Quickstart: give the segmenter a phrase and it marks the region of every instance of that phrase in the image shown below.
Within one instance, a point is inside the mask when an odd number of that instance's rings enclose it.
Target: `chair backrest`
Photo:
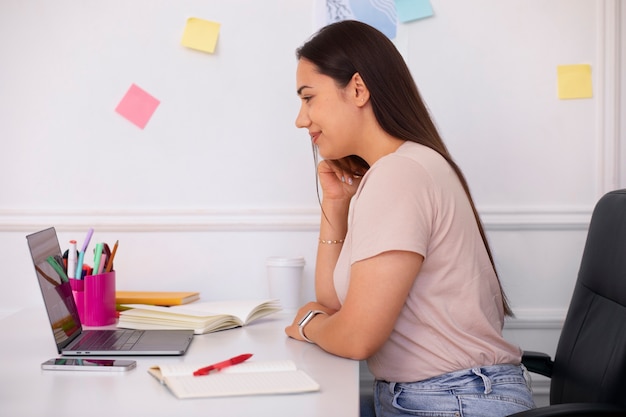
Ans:
[[[626,406],[626,189],[607,193],[598,202],[592,215],[577,281],[556,351],[550,393],[550,404],[580,402],[604,402]]]

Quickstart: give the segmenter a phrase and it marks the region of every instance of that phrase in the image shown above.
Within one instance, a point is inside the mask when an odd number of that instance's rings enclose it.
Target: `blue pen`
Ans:
[[[76,267],[76,271],[75,278],[81,280],[79,279],[83,279],[83,272],[84,256],[93,234],[94,230],[93,228],[90,228],[87,233],[86,237],[80,252],[79,253]]]
[[[93,272],[94,275],[98,274],[103,248],[103,243],[98,243],[96,244],[94,261]]]
[[[80,251],[78,255],[75,278],[79,280],[83,278],[82,273],[83,266],[84,260],[84,251]]]

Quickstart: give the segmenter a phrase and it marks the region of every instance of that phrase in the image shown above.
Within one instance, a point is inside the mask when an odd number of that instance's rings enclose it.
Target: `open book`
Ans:
[[[124,304],[123,306],[131,309],[120,312],[118,327],[134,329],[193,329],[195,334],[201,334],[244,326],[260,318],[281,310],[279,300],[240,300],[234,301],[199,302],[186,305],[167,307],[138,304]]]
[[[185,363],[160,365],[151,367],[148,372],[166,386],[179,399],[233,396],[301,393],[318,391],[321,386],[303,371],[297,369],[293,361],[287,360],[280,361],[251,361],[226,368],[220,371],[203,376],[193,376],[193,372],[207,364],[192,365]]]

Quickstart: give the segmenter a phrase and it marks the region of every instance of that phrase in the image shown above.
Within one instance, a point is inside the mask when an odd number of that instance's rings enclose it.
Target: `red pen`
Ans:
[[[208,375],[211,371],[216,370],[220,370],[230,366],[238,364],[243,362],[250,358],[253,354],[243,354],[238,356],[237,356],[224,361],[201,368],[197,370],[192,374],[195,376],[201,376]]]

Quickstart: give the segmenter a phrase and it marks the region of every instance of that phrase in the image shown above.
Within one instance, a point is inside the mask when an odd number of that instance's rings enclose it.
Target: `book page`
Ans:
[[[250,361],[225,368],[218,372],[211,373],[211,375],[219,373],[241,373],[264,372],[278,372],[293,371],[297,370],[295,363],[290,360],[276,360],[272,361]],[[184,363],[170,363],[172,364],[157,365],[150,368],[149,372],[161,380],[162,377],[192,375],[197,370],[206,366],[206,363],[202,364],[198,363],[194,364]],[[159,376],[155,375],[152,369],[159,369]]]
[[[280,310],[279,304],[277,300],[228,300],[226,301],[200,302],[188,305],[172,307],[175,312],[186,314],[194,314],[194,312],[207,312],[211,311],[217,314],[227,314],[238,318],[243,323],[248,323],[257,311],[269,312],[267,314]]]
[[[197,377],[191,376],[173,376],[164,378],[165,383],[174,395],[179,398],[198,398],[228,396],[280,394],[310,392],[320,390],[319,384],[303,371],[298,370],[294,371],[262,372],[238,373],[220,373]]]
[[[255,310],[250,312],[246,319],[246,324],[258,319],[266,316],[275,312],[282,310],[279,300],[269,300],[258,306]]]
[[[236,300],[234,301],[202,302],[170,307],[138,304],[124,304],[130,309],[120,312],[118,327],[147,330],[154,329],[192,329],[196,335],[215,331],[224,330],[246,325],[253,320],[281,310],[277,300]]]
[[[200,326],[218,325],[226,322],[241,325],[238,319],[232,316],[226,315],[220,315],[201,317],[183,316],[161,312],[151,311],[147,309],[137,308],[121,312],[120,319],[132,319],[133,322],[159,324],[164,324],[170,326],[188,325],[194,328]]]
[[[197,318],[199,320],[203,320],[209,317],[214,317],[230,314],[206,309],[205,303],[194,303],[190,305],[168,307],[145,304],[123,304],[123,307],[132,308],[122,313],[126,314],[133,309],[141,310],[145,316],[145,313],[155,317],[174,317],[179,316],[185,320]],[[180,310],[181,307],[185,307],[187,309]]]
[[[260,372],[270,372],[293,371],[297,370],[295,363],[291,360],[277,360],[273,361],[250,361],[226,368],[221,371],[223,373],[237,373]]]
[[[237,318],[243,324],[259,308],[263,310],[272,312],[281,310],[277,300],[234,300],[232,301],[198,302],[185,305],[167,307],[139,304],[125,304],[122,306],[143,311],[143,315],[149,314],[156,317],[173,319],[174,316],[180,315],[186,320],[194,318],[204,319],[208,317],[227,316],[231,316]],[[126,315],[132,310],[122,312]]]
[[[196,325],[192,323],[182,323],[174,325],[161,322],[149,323],[142,322],[133,318],[120,318],[117,325],[118,328],[125,328],[143,330],[193,330],[194,334],[199,335],[211,332],[226,330],[241,327],[241,325],[231,320],[224,320],[217,322],[210,322],[206,327],[203,323]]]

